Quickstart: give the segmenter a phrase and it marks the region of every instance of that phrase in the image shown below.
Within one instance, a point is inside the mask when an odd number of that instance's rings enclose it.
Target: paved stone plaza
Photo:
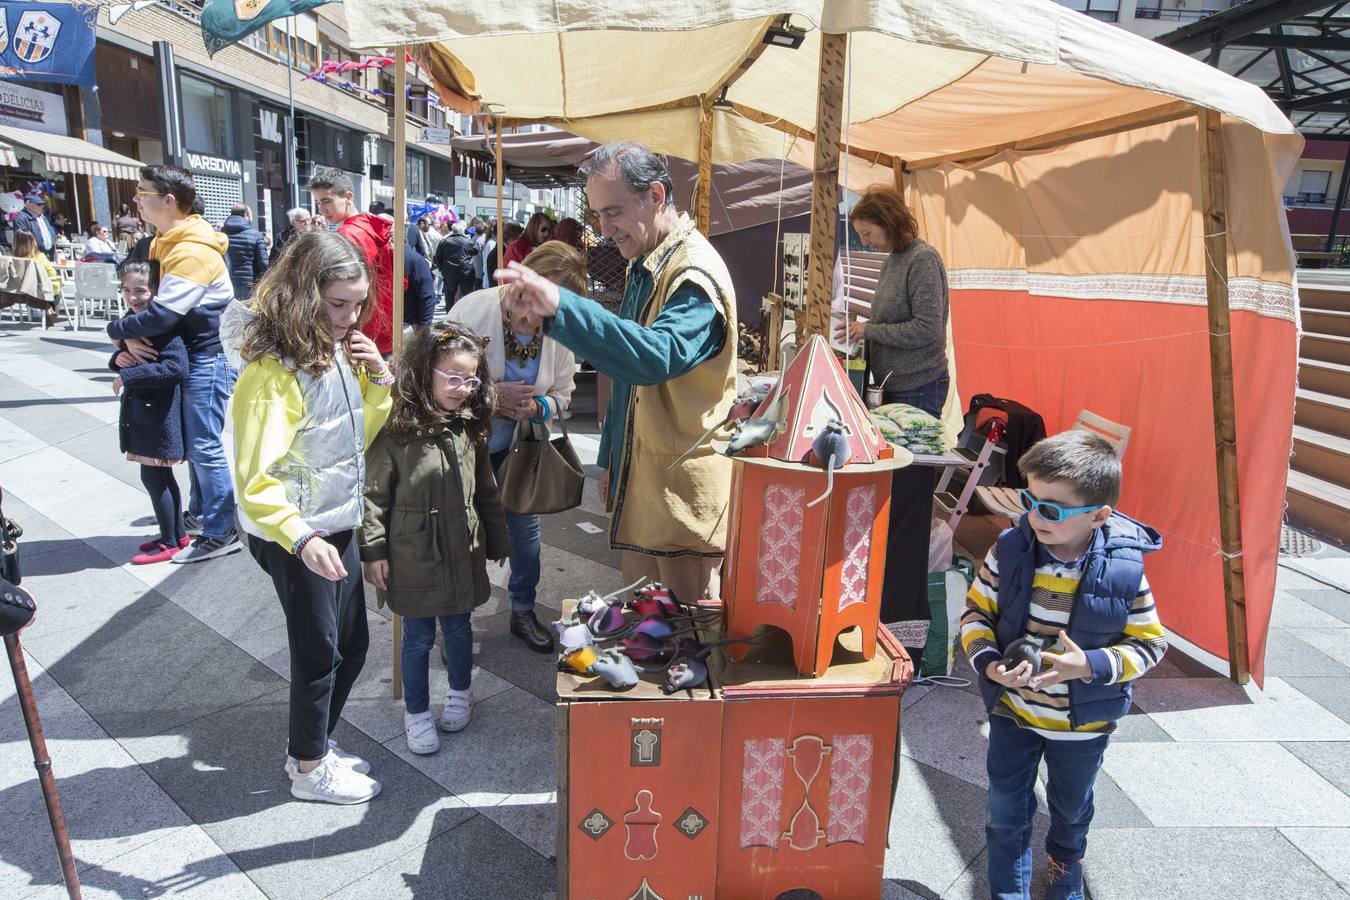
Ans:
[[[293,801],[283,770],[288,686],[285,627],[272,586],[246,552],[196,566],[126,566],[154,523],[136,468],[117,453],[117,412],[102,334],[0,324],[0,478],[6,514],[22,522],[25,583],[40,600],[40,619],[22,636],[86,897],[317,898],[541,898],[554,896],[554,672],[551,658],[533,654],[507,634],[508,605],[501,589],[476,615],[475,721],[430,757],[412,757],[403,742],[401,704],[390,700],[391,622],[369,591],[372,643],[367,665],[336,735],[342,746],[369,759],[384,792],[368,806],[334,807]],[[1092,898],[1322,898],[1346,895],[1350,872],[1350,557],[1328,549],[1316,557],[1282,560],[1263,692],[1235,687],[1198,652],[1177,647],[1138,685],[1136,711],[1120,724],[1099,779],[1086,869]],[[983,712],[975,689],[913,687],[904,695],[904,759],[885,873],[887,898],[985,897]],[[64,892],[13,684],[0,675],[0,897],[61,897]],[[584,508],[545,519],[541,615],[591,587],[618,588],[617,558],[586,524],[605,524],[592,482]],[[594,393],[581,390],[571,428],[578,450],[594,459]],[[433,662],[433,706],[445,689],[438,662]]]

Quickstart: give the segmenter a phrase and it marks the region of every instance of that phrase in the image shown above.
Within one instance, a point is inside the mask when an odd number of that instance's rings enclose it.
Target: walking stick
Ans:
[[[82,895],[79,881],[45,740],[30,681],[17,635],[6,635],[4,641],[15,683],[17,693],[34,755],[34,765],[37,770],[68,894],[71,900],[81,900]]]

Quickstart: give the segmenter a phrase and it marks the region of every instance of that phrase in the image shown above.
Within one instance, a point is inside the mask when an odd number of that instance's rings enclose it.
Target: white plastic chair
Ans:
[[[84,263],[75,267],[76,304],[83,318],[87,319],[100,310],[104,317],[110,319],[124,312],[115,265],[108,263]]]

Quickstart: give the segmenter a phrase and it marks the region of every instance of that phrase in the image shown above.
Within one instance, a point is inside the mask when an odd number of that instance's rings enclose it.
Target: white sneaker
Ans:
[[[208,538],[202,535],[195,538],[190,546],[180,551],[170,561],[181,565],[194,563],[216,558],[240,551],[243,545],[236,532],[232,530],[225,538]]]
[[[329,739],[327,743],[328,752],[336,759],[338,763],[347,767],[360,774],[369,774],[370,766],[366,760],[354,754],[346,752],[339,747],[334,740]]]
[[[380,783],[339,763],[332,753],[326,755],[316,768],[305,774],[301,774],[294,760],[288,759],[286,768],[291,780],[291,794],[298,799],[345,805],[365,803],[380,793]]]
[[[405,712],[405,734],[409,750],[415,754],[424,755],[432,754],[438,751],[440,747],[440,740],[431,712],[413,714]]]
[[[446,732],[457,732],[463,729],[468,725],[471,718],[472,702],[470,691],[458,691],[453,689],[448,691],[442,714],[439,721],[439,727]]]

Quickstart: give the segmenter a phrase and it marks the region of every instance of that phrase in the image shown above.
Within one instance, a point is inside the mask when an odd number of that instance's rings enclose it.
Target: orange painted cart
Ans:
[[[903,650],[883,628],[871,659],[863,658],[860,629],[842,636],[831,668],[820,678],[799,677],[787,635],[772,630],[738,663],[716,652],[710,660],[710,685],[670,697],[661,694],[655,675],[624,693],[613,693],[598,682],[563,673],[558,680],[558,894],[572,900],[711,900],[715,898],[771,898],[801,888],[825,898],[879,898],[890,808],[896,779],[900,700],[913,670]]]

